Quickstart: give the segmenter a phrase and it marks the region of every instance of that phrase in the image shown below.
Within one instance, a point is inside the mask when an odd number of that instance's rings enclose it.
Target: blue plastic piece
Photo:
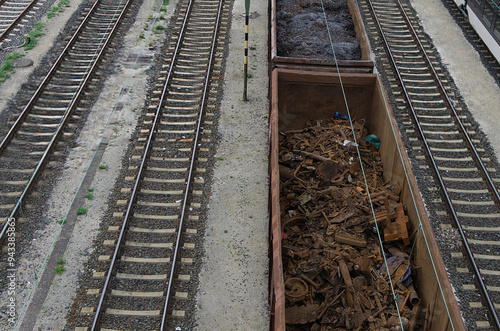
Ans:
[[[335,112],[334,117],[335,120],[349,120],[349,117],[339,112]]]

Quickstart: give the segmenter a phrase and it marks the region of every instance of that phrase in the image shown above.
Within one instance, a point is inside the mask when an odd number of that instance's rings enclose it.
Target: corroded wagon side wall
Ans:
[[[271,330],[285,330],[285,301],[281,245],[281,228],[279,198],[280,186],[278,158],[278,138],[280,131],[302,128],[307,120],[332,118],[335,112],[347,113],[345,98],[352,118],[365,119],[368,132],[378,135],[381,141],[380,153],[384,167],[384,179],[401,188],[401,199],[410,220],[410,233],[416,233],[421,222],[425,238],[421,234],[416,237],[414,256],[414,262],[417,272],[417,280],[423,308],[429,308],[428,328],[434,330],[452,330],[452,324],[455,330],[465,330],[457,304],[422,201],[402,142],[400,137],[381,82],[378,75],[369,73],[345,73],[341,74],[306,70],[276,69],[272,71],[271,88],[270,137],[270,195],[271,217],[272,271],[270,279],[270,295],[272,310]],[[345,90],[340,89],[341,83]]]

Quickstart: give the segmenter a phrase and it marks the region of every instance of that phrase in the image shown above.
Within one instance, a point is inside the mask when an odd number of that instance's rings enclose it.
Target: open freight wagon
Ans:
[[[379,77],[371,73],[340,73],[319,71],[276,68],[272,73],[271,92],[272,100],[270,118],[270,207],[271,220],[270,237],[272,248],[271,260],[272,270],[270,277],[271,330],[322,330],[321,322],[326,314],[328,304],[293,296],[293,291],[300,291],[302,286],[312,293],[318,290],[318,280],[303,276],[294,278],[297,284],[285,284],[284,272],[291,268],[289,264],[290,247],[282,248],[282,242],[287,238],[281,218],[288,218],[290,210],[279,204],[286,200],[280,196],[280,186],[285,181],[279,177],[283,158],[280,154],[280,136],[286,136],[288,132],[300,131],[306,124],[313,125],[319,120],[329,120],[334,117],[336,112],[347,115],[346,99],[351,118],[364,122],[366,131],[379,137],[380,145],[378,151],[383,167],[383,181],[398,188],[396,200],[403,206],[405,214],[409,220],[407,226],[408,236],[405,240],[411,249],[411,261],[415,286],[419,297],[412,305],[419,305],[419,314],[407,329],[424,330],[465,330],[464,324],[454,295],[423,204],[406,153]],[[339,269],[329,271],[337,277],[328,280],[332,285],[328,284],[323,275],[323,281],[331,288],[335,283],[344,291],[349,289],[351,278],[364,278],[359,269],[346,270],[346,264],[332,257]],[[342,304],[355,306],[358,299],[358,311],[366,315],[375,314],[379,315],[390,307],[392,298],[388,299],[384,308],[378,309],[373,297],[359,295],[353,305],[351,293]],[[339,236],[331,238],[324,237],[323,241],[334,247],[342,247],[344,240]],[[367,325],[377,325],[363,317],[364,327],[351,325],[343,329],[368,329]],[[365,273],[365,285],[375,282]],[[302,323],[304,328],[299,325],[287,325],[287,322]],[[327,221],[332,221],[332,215],[323,215]],[[368,195],[360,188],[359,193]],[[284,254],[288,262],[284,265]],[[329,297],[330,302],[335,298]]]
[[[272,0],[270,10],[270,61],[273,67],[309,67],[324,71],[363,72],[372,73],[373,67],[368,40],[364,28],[358,6],[354,0],[334,0],[326,4],[325,12],[329,23],[329,27],[332,33],[332,40],[336,49],[336,61],[325,54],[331,54],[330,43],[320,7],[321,0],[296,1],[282,0]],[[348,17],[352,18],[352,23],[343,21]],[[355,51],[351,50],[345,51],[345,47],[357,49]]]

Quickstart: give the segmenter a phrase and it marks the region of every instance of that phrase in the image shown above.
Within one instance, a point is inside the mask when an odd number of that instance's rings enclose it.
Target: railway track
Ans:
[[[429,164],[420,166],[433,170],[433,177],[423,179],[435,179],[437,188],[427,180],[428,190],[439,190],[442,197],[428,202],[431,218],[442,222],[436,227],[444,229],[454,227],[462,239],[462,245],[452,245],[442,252],[445,259],[450,261],[448,267],[464,318],[472,329],[492,328],[499,329],[498,314],[500,310],[500,289],[498,285],[500,266],[498,255],[500,211],[499,207],[498,180],[494,163],[489,157],[479,134],[474,128],[472,121],[465,113],[446,74],[445,70],[419,27],[414,27],[417,21],[412,12],[398,1],[367,0],[362,3],[361,8],[370,33],[379,46],[376,50],[382,64],[379,70],[385,73],[390,85],[390,91],[396,100],[395,112],[402,120],[411,148],[418,159]],[[483,314],[487,308],[488,315]]]
[[[7,36],[21,21],[30,11],[36,5],[45,2],[42,0],[0,0],[0,44]]]
[[[116,200],[108,228],[97,259],[95,270],[87,290],[88,300],[80,310],[76,330],[118,329],[151,330],[173,330],[178,326],[193,325],[194,305],[189,303],[194,297],[200,253],[196,243],[204,228],[201,218],[204,192],[204,177],[210,151],[211,118],[215,100],[211,93],[218,92],[218,78],[224,44],[224,34],[229,15],[229,6],[224,6],[224,1],[212,0],[192,0],[181,3],[175,29],[178,34],[176,44],[170,45],[166,53],[173,55],[164,66],[164,72],[159,82],[139,133],[120,195]]]
[[[3,222],[0,234],[0,242],[5,238],[5,234],[9,224],[6,219],[18,217],[24,202],[47,161],[51,157],[54,147],[63,135],[71,135],[75,130],[67,130],[67,125],[73,114],[85,89],[94,73],[118,25],[129,5],[129,1],[111,0],[99,0],[94,3],[47,74],[38,87],[26,106],[20,111],[0,144],[0,218]]]

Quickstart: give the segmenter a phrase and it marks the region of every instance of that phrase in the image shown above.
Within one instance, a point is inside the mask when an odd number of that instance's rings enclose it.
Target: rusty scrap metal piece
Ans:
[[[407,288],[410,293],[409,300],[410,298],[410,302],[413,307],[418,306],[419,306],[421,301],[420,298],[414,288],[413,284],[410,284]]]
[[[316,176],[322,180],[326,182],[330,182],[336,177],[338,173],[338,169],[337,162],[330,160],[325,160],[317,167],[316,172]]]
[[[395,211],[391,213],[386,212],[382,212],[375,214],[375,221],[378,223],[385,222],[384,235],[384,240],[387,242],[391,242],[399,240],[403,240],[404,244],[409,245],[410,243],[407,226],[408,221],[409,223],[408,217],[404,213],[404,209],[402,204],[398,204]]]
[[[420,310],[420,305],[415,305],[412,310],[411,313],[411,317],[409,323],[409,331],[413,331],[416,329],[417,325],[417,320]]]
[[[286,323],[293,324],[304,324],[316,321],[320,312],[321,308],[319,304],[309,304],[311,305],[300,306],[296,306],[290,307],[285,309],[285,317]]]
[[[298,278],[290,278],[286,280],[285,285],[285,293],[286,297],[289,301],[293,303],[304,300],[306,297],[308,290],[309,292],[309,288],[308,286],[302,279]]]
[[[391,316],[397,315],[395,303],[391,302],[392,290],[387,273],[399,281],[393,282],[400,299],[399,306],[401,315],[412,327],[417,328],[418,315],[422,310],[415,309],[420,303],[414,287],[406,281],[411,271],[409,257],[400,250],[391,249],[394,258],[385,269],[384,256],[390,247],[381,248],[373,227],[376,222],[383,231],[384,246],[393,242],[407,245],[411,242],[408,233],[408,219],[399,198],[400,189],[385,183],[380,154],[373,144],[361,139],[367,135],[363,123],[353,122],[356,139],[352,136],[350,124],[345,121],[332,120],[328,121],[316,121],[304,129],[284,132],[280,139],[279,164],[280,176],[283,265],[285,284],[287,330],[367,330],[390,329],[394,321]],[[359,148],[363,164],[363,174],[356,148]],[[371,209],[375,210],[375,220]]]
[[[279,168],[280,177],[289,180],[294,178],[294,170],[284,165],[281,165],[280,163]]]
[[[370,273],[372,277],[372,280],[379,292],[383,293],[389,290],[389,285],[381,275],[375,269],[371,268],[370,269]]]
[[[335,240],[340,243],[348,244],[349,245],[359,247],[366,247],[367,243],[365,239],[359,236],[342,231],[338,231],[335,236]]]

